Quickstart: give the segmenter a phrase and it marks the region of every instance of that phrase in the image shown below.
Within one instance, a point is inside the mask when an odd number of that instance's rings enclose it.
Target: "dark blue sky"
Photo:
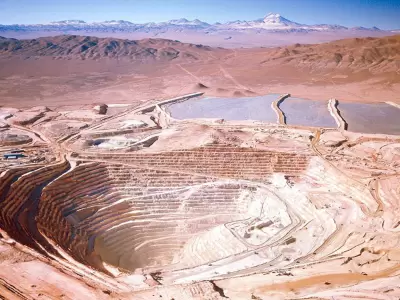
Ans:
[[[338,24],[348,26],[377,26],[383,29],[400,29],[400,0],[203,0],[199,1],[193,0],[0,0],[0,24],[31,23],[43,23],[60,20],[71,19],[81,19],[87,21],[100,21],[116,19],[122,19],[138,23],[157,22],[183,17],[190,19],[197,18],[207,22],[222,22],[236,20],[252,20],[263,17],[269,12],[276,12],[293,21],[308,24],[317,24],[321,23]]]

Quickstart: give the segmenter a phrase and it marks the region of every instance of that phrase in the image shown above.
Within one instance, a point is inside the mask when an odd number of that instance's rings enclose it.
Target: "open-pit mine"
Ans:
[[[218,68],[237,92],[229,96],[228,89],[211,85],[213,74],[204,75],[208,63],[187,63],[178,67],[197,88],[186,94],[183,89],[174,89],[175,97],[145,98],[141,101],[114,102],[109,93],[108,101],[68,105],[60,100],[55,105],[37,106],[28,104],[40,103],[40,97],[13,108],[11,101],[12,88],[3,91],[8,103],[0,108],[0,299],[165,299],[170,300],[211,299],[400,299],[400,102],[394,98],[365,101],[355,96],[352,102],[339,97],[346,90],[346,84],[338,82],[340,93],[335,93],[335,86],[306,98],[303,93],[292,92],[293,83],[277,86],[263,94],[264,89],[242,84],[243,80],[227,72],[222,65]],[[227,55],[227,61],[243,54],[188,47],[212,55]],[[389,89],[395,90],[395,74]],[[138,84],[138,94],[146,89]],[[96,91],[112,88],[96,86]]]

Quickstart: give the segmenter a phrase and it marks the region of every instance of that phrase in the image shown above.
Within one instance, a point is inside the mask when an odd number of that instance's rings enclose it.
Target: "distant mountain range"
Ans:
[[[197,19],[193,20],[188,20],[184,18],[165,22],[158,23],[150,22],[151,23],[138,24],[122,20],[113,20],[109,21],[88,23],[81,20],[68,20],[53,22],[46,24],[34,24],[26,25],[22,24],[8,25],[0,25],[0,32],[13,31],[51,31],[55,32],[76,31],[101,32],[133,32],[166,31],[180,31],[184,30],[191,31],[247,31],[251,30],[279,32],[309,32],[350,30],[355,31],[381,31],[376,27],[367,28],[361,27],[356,27],[350,28],[339,25],[332,25],[326,24],[310,25],[302,24],[291,21],[276,13],[271,13],[263,18],[252,21],[235,21],[224,23],[220,23],[210,24]]]
[[[103,38],[118,38],[134,40],[139,40],[145,38],[160,38],[196,44],[202,44],[217,47],[231,48],[250,47],[273,47],[289,45],[297,43],[308,44],[321,43],[345,38],[366,37],[380,37],[396,34],[396,30],[382,30],[376,27],[347,27],[339,25],[325,24],[309,25],[291,21],[277,13],[271,13],[262,18],[251,21],[243,21],[239,20],[223,23],[218,23],[211,24],[197,19],[193,20],[182,18],[158,23],[154,22],[139,24],[124,20],[112,20],[101,22],[86,22],[82,20],[66,20],[42,24],[30,24],[0,25],[0,35],[9,38],[28,39],[61,35],[69,35],[92,36]]]

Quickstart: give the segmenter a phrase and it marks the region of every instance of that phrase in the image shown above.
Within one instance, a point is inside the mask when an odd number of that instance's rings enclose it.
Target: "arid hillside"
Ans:
[[[290,47],[278,48],[271,50],[262,64],[268,64],[272,62],[279,61],[279,63],[297,65],[321,69],[335,69],[335,68],[357,72],[357,71],[368,70],[375,72],[397,71],[400,67],[400,35],[381,38],[359,38],[342,40],[323,44],[313,45],[308,45],[296,44]]]
[[[270,93],[290,93],[295,96],[318,100],[326,98],[328,94],[341,100],[352,101],[377,102],[387,101],[400,102],[400,63],[400,35],[378,38],[358,38],[313,45],[301,44],[278,48],[226,49],[159,39],[129,40],[65,35],[55,37],[21,40],[2,38],[0,42],[0,104],[27,107],[35,105],[47,105],[53,107],[60,105],[80,105],[100,102],[109,103],[128,103],[173,97],[186,93],[201,91],[210,96],[233,97],[263,95]]]
[[[29,57],[47,57],[77,59],[126,58],[134,60],[157,59],[157,60],[190,59],[196,60],[201,59],[205,52],[224,52],[227,56],[232,51],[201,45],[187,44],[176,41],[161,39],[128,40],[124,39],[100,38],[88,36],[62,35],[63,36],[48,37],[26,40],[11,39],[0,37],[0,55],[15,55]],[[259,52],[266,57],[260,64],[266,64],[277,60],[281,63],[286,63],[323,68],[348,68],[356,71],[367,68],[380,66],[384,70],[395,70],[399,69],[400,49],[400,35],[379,38],[358,38],[341,40],[322,44],[296,44],[287,47],[246,49],[240,52],[239,59],[247,53]]]
[[[87,36],[65,35],[59,36],[26,40],[11,39],[0,37],[0,53],[3,55],[38,56],[60,58],[97,59],[106,57],[111,58],[128,58],[136,60],[156,59],[161,60],[170,60],[178,58],[185,59],[200,59],[195,55],[199,49],[206,51],[211,51],[210,47],[200,45],[184,44],[177,41],[158,39],[146,39],[138,41],[107,38],[100,38]]]

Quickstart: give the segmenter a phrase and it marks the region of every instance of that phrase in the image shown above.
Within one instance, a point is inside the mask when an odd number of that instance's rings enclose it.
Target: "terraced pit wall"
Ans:
[[[194,149],[152,154],[139,154],[131,153],[122,155],[109,153],[98,154],[80,154],[78,158],[86,160],[102,160],[111,161],[115,163],[122,162],[129,162],[138,166],[171,170],[176,170],[219,177],[230,178],[263,180],[264,176],[270,175],[275,172],[281,172],[289,174],[295,174],[302,171],[307,167],[308,159],[308,155],[305,155],[293,153],[266,151],[250,148],[241,148],[222,145],[213,145]]]
[[[13,239],[30,247],[45,255],[49,253],[60,256],[47,240],[52,240],[79,262],[93,267],[105,273],[109,273],[103,262],[131,271],[142,267],[168,265],[186,242],[194,235],[212,228],[241,218],[247,211],[247,196],[253,188],[243,183],[235,183],[234,180],[249,180],[255,182],[262,182],[275,171],[294,176],[304,171],[308,165],[309,156],[296,154],[216,145],[194,149],[153,154],[79,154],[78,165],[71,169],[69,163],[65,162],[32,170],[12,169],[2,174],[1,188],[3,192],[0,204],[0,226],[8,232]],[[219,205],[224,208],[215,214],[215,205]],[[95,162],[100,160],[108,162]]]
[[[2,192],[0,200],[0,227],[6,230],[11,237],[21,243],[28,246],[45,255],[47,251],[56,255],[57,253],[41,233],[37,224],[37,218],[39,218],[42,202],[41,198],[42,192],[47,184],[68,170],[70,167],[68,162],[64,161],[54,165],[36,168],[10,169],[2,173],[1,178],[1,190]]]

